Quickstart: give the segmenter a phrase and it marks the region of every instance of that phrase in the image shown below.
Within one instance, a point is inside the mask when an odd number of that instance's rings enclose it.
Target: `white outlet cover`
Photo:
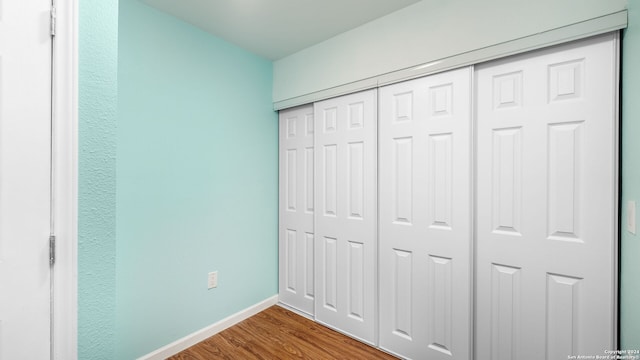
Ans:
[[[632,234],[636,235],[636,202],[632,200],[631,200],[627,202],[627,231]]]
[[[217,287],[218,279],[218,273],[219,272],[216,271],[208,273],[208,289],[216,288]]]

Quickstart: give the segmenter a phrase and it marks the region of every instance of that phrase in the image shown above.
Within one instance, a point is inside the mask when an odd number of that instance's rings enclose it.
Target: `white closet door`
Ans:
[[[368,343],[375,343],[376,271],[377,267],[376,208],[376,90],[371,90],[315,103],[315,139],[316,209],[315,220],[316,238],[315,247],[316,261],[315,272],[317,300],[315,310],[316,320]]]
[[[381,88],[379,125],[380,161],[380,347],[405,358],[420,359],[469,359],[471,354],[471,205],[471,139],[470,135],[471,85],[471,68],[461,69]]]
[[[603,355],[603,350],[615,348],[616,320],[615,308],[617,161],[617,79],[617,35],[607,35],[485,64],[477,67],[478,164],[477,207],[477,315],[476,338],[478,360],[567,359],[569,355]]]
[[[279,147],[279,186],[280,190],[279,203],[279,302],[313,316],[314,308],[314,228],[313,224],[314,202],[314,153],[313,142],[314,126],[313,107],[310,105],[282,111],[279,115],[280,142]]]

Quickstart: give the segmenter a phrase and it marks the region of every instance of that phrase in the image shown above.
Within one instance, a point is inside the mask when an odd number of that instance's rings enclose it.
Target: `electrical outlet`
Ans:
[[[218,284],[218,272],[216,271],[212,272],[209,272],[208,275],[208,289],[216,288]]]

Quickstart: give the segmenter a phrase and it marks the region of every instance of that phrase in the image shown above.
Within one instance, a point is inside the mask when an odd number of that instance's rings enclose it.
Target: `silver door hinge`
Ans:
[[[55,235],[50,235],[49,240],[49,258],[50,266],[53,266],[55,263],[55,253],[56,239]]]
[[[50,12],[50,34],[53,38],[56,34],[56,7],[54,6],[52,6]]]

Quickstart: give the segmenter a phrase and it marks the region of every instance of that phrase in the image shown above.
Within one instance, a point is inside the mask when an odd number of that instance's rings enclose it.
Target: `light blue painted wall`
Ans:
[[[628,200],[635,200],[640,206],[640,65],[640,0],[629,0],[628,9],[628,27],[623,33],[622,80],[622,196],[621,263],[621,305],[620,309],[621,327],[621,332],[620,336],[622,349],[640,349],[640,234],[632,235],[626,231],[626,204]]]
[[[116,227],[116,131],[117,109],[117,74],[118,0],[81,0],[79,4],[79,86],[78,91],[79,113],[78,226],[78,351],[79,359],[114,359],[115,339],[116,247],[115,235]]]
[[[119,107],[117,135],[117,359],[131,359],[148,353],[259,302],[277,293],[277,210],[278,198],[277,117],[271,102],[272,66],[270,62],[134,0],[120,0],[118,85]],[[219,288],[207,291],[207,272],[219,271]]]

